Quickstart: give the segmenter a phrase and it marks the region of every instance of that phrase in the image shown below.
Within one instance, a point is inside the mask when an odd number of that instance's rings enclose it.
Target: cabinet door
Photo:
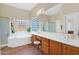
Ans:
[[[79,55],[79,48],[78,48],[68,45],[63,44],[62,47],[62,54],[65,55]]]
[[[72,55],[79,55],[79,48],[72,47]]]
[[[51,41],[50,39],[50,55],[61,55],[61,43],[55,41]]]
[[[49,54],[49,40],[44,38],[42,38],[42,52],[47,55]]]
[[[36,39],[37,36],[36,35],[32,35],[32,44],[37,38]]]

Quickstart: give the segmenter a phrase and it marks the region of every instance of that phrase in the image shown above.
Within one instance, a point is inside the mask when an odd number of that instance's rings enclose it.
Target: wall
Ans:
[[[14,7],[6,6],[6,5],[0,4],[0,19],[1,17],[8,17],[9,18],[9,20],[11,20],[15,18],[15,19],[29,19],[29,21],[31,16],[29,11],[26,11],[21,9],[15,8]],[[0,37],[1,40],[0,40],[0,45],[3,45],[4,46],[5,44],[7,44],[7,40],[6,40],[7,38],[2,40]],[[2,25],[0,27],[1,28]],[[9,21],[8,21],[9,22]],[[3,26],[4,27],[4,26]],[[6,28],[6,27],[5,28]],[[5,37],[4,38],[5,38]],[[2,42],[1,41],[2,41]]]
[[[0,5],[0,16],[4,17],[15,18],[19,18],[23,19],[21,18],[26,19],[30,19],[30,13],[31,12],[20,9],[8,6],[1,4]]]
[[[69,14],[78,13],[79,11],[79,4],[75,3],[66,3],[65,5],[64,3],[61,9],[60,13],[56,14],[57,15],[52,15],[50,19],[50,21],[55,22],[57,22],[57,32],[60,32],[65,33],[65,17],[64,16]],[[70,18],[77,19],[79,18],[77,16],[79,15],[72,15],[74,16],[70,16],[72,17]],[[63,28],[62,27],[62,31],[61,29],[60,26],[61,28],[61,24]],[[73,17],[74,17],[75,18],[73,18]],[[75,22],[75,21],[74,20],[74,22]]]
[[[67,3],[63,5],[63,13],[66,14],[72,13],[75,12],[79,12],[79,3]]]

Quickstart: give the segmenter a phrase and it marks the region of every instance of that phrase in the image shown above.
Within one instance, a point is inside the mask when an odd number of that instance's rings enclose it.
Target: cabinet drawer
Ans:
[[[50,45],[46,42],[42,42],[42,46],[44,46],[48,47]]]
[[[44,38],[42,38],[42,45],[44,45],[48,46],[49,44],[49,40]]]
[[[39,36],[37,36],[37,40],[41,40],[41,37]]]
[[[42,41],[46,43],[48,43],[49,40],[44,38],[42,38]]]
[[[48,46],[44,45],[43,44],[42,48],[48,49]]]
[[[48,47],[44,46],[42,46],[42,52],[45,54],[49,54],[49,50]]]

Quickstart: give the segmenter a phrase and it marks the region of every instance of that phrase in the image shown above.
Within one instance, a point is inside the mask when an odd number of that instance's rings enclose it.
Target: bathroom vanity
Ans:
[[[75,39],[69,39],[64,37],[63,35],[55,33],[49,33],[45,32],[47,33],[43,33],[37,34],[38,33],[33,33],[32,38],[32,42],[33,44],[34,40],[38,40],[40,39],[41,40],[41,48],[40,49],[44,54],[49,55],[79,55],[79,38]],[[39,38],[39,39],[38,39],[38,38]]]

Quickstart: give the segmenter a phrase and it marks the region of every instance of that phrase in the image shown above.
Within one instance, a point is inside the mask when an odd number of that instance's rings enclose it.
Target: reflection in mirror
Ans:
[[[78,32],[79,28],[79,22],[78,24],[79,20],[79,13],[77,12],[73,12],[75,13],[72,13],[65,15],[65,20],[66,24],[65,22],[66,29],[65,27],[66,33],[70,32],[68,33],[72,33],[73,31],[74,38],[78,37],[79,35],[79,30]]]
[[[46,32],[56,32],[56,23],[54,22],[47,22],[49,21],[43,23],[43,31]]]

